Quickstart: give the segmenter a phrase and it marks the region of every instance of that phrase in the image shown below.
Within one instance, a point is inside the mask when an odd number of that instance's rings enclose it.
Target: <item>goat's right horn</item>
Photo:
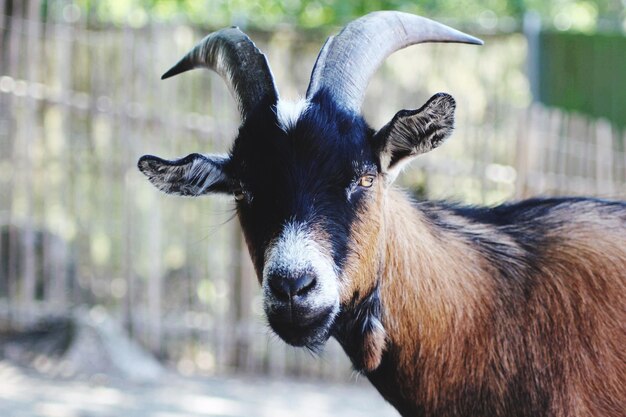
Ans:
[[[217,72],[224,80],[237,102],[242,119],[245,120],[248,114],[262,102],[266,100],[269,105],[275,105],[278,99],[278,93],[275,87],[274,80],[265,55],[258,49],[248,36],[236,27],[230,27],[210,34],[201,41],[175,65],[161,77],[165,79],[195,68],[204,67]]]
[[[398,50],[414,44],[428,42],[451,42],[475,44],[482,44],[481,40],[434,21],[415,15],[392,11],[372,12],[350,23],[336,36],[328,39],[319,54],[312,73],[306,97],[310,99],[318,92],[324,89],[328,91],[338,104],[348,110],[359,113],[367,85],[371,77],[380,65],[389,55]]]

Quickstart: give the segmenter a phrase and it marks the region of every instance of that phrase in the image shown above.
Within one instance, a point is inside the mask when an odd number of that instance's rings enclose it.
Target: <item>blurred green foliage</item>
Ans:
[[[626,36],[615,34],[595,34],[591,35],[567,32],[543,31],[538,42],[539,67],[537,72],[539,76],[538,95],[537,99],[547,105],[585,114],[595,118],[605,118],[622,128],[626,127],[626,95],[626,88],[621,87],[626,79]]]
[[[76,0],[75,2],[92,22],[107,22],[140,26],[151,20],[173,22],[189,23],[211,27],[218,27],[234,24],[244,27],[271,29],[279,25],[287,25],[305,28],[336,26],[375,10],[398,10],[441,19],[455,20],[460,22],[477,23],[488,29],[495,29],[498,20],[502,18],[508,19],[508,27],[517,29],[523,15],[529,11],[536,12],[547,21],[564,27],[582,30],[592,30],[598,27],[622,28],[626,22],[626,0],[419,0],[362,0],[358,1],[336,0]]]

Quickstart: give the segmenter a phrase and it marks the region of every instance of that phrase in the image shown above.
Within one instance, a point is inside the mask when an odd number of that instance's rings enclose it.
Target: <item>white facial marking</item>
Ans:
[[[286,132],[294,128],[298,120],[308,107],[310,103],[305,99],[301,99],[295,102],[281,99],[278,102],[276,106],[276,113],[279,126],[284,132]]]
[[[307,271],[314,273],[317,281],[315,286],[307,297],[304,305],[313,309],[327,308],[334,305],[335,314],[338,309],[339,294],[338,287],[338,277],[332,257],[321,245],[314,240],[314,236],[308,229],[307,225],[302,223],[290,223],[283,230],[280,236],[271,243],[266,251],[265,264],[263,274],[263,288],[266,306],[271,308],[275,301],[271,294],[267,277],[274,273],[294,275]]]

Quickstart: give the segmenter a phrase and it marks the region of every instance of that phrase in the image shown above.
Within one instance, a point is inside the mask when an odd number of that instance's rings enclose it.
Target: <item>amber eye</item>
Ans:
[[[365,175],[359,179],[359,183],[358,183],[360,187],[368,188],[372,186],[374,182],[375,177],[372,175]]]

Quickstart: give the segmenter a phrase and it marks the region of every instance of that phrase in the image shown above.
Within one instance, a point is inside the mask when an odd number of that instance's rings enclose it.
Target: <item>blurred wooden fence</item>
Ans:
[[[239,123],[234,103],[219,77],[199,70],[163,83],[160,75],[205,33],[186,27],[159,26],[93,29],[71,15],[41,22],[36,10],[24,10],[25,15],[0,16],[0,318],[4,325],[20,326],[47,315],[63,315],[82,305],[108,310],[123,322],[133,337],[184,372],[218,373],[232,370],[340,378],[350,374],[350,367],[339,347],[331,342],[320,360],[272,338],[264,322],[257,285],[241,237],[230,202],[223,198],[181,199],[161,195],[138,173],[135,163],[145,152],[172,158],[192,152],[226,152]],[[374,127],[382,126],[399,108],[417,108],[436,91],[449,91],[458,101],[457,131],[448,144],[415,162],[400,181],[424,196],[490,204],[531,195],[584,194],[624,198],[626,194],[626,157],[623,134],[607,123],[530,105],[529,87],[524,75],[525,39],[519,34],[491,36],[483,48],[455,45],[425,45],[395,53],[372,80],[363,110]],[[303,92],[317,52],[324,40],[288,31],[251,34],[268,56],[283,96],[292,97]]]

